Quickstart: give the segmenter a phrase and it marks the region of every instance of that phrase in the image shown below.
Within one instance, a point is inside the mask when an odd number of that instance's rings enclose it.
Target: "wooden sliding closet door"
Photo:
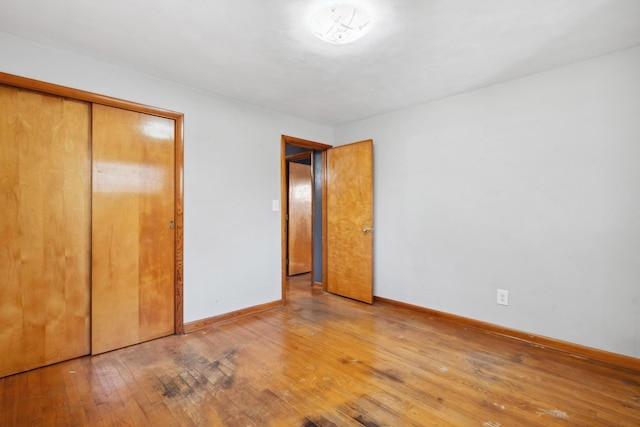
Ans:
[[[9,87],[0,86],[0,266],[0,377],[88,354],[90,350],[89,320],[90,292],[90,106],[86,103]]]
[[[174,333],[174,232],[173,228],[174,202],[174,168],[175,124],[173,120],[107,106],[93,105],[92,273],[92,353],[96,354]]]

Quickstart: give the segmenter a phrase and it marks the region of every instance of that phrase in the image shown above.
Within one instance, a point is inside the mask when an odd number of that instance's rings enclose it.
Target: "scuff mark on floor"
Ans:
[[[622,378],[620,381],[624,384],[627,385],[640,387],[640,383],[634,380],[626,378]]]
[[[483,427],[501,427],[501,424],[497,422],[489,421],[483,423]]]
[[[553,409],[555,410],[546,410],[538,407],[538,411],[537,415],[539,416],[544,415],[550,415],[556,418],[561,419],[565,419],[563,420],[569,419],[569,416],[564,412],[559,410]]]

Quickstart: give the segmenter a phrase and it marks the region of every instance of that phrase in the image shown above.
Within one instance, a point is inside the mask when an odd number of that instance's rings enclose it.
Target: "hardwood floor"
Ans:
[[[304,276],[291,280],[287,306],[185,335],[168,337],[92,357],[85,357],[0,379],[0,426],[8,426],[322,426],[632,426],[640,426],[640,373],[579,359],[560,353],[433,319],[419,313],[384,304],[370,306],[325,293],[309,286]]]

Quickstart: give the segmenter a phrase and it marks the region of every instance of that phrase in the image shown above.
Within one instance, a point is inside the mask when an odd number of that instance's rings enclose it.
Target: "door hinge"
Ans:
[[[285,265],[288,266],[289,266],[289,259],[286,259],[285,261]]]
[[[175,225],[174,220],[170,220],[169,223],[169,227],[172,231],[175,227]]]
[[[289,219],[289,214],[285,214],[285,220],[288,221]]]

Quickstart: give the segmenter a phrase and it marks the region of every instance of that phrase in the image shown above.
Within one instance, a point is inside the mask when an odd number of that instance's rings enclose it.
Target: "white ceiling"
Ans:
[[[329,45],[318,40],[306,29],[305,22],[310,12],[327,1],[314,0],[0,0],[0,31],[8,33],[238,100],[326,125],[338,125],[542,71],[640,44],[640,0],[353,0],[349,2],[367,4],[376,21],[366,37],[350,45]]]

